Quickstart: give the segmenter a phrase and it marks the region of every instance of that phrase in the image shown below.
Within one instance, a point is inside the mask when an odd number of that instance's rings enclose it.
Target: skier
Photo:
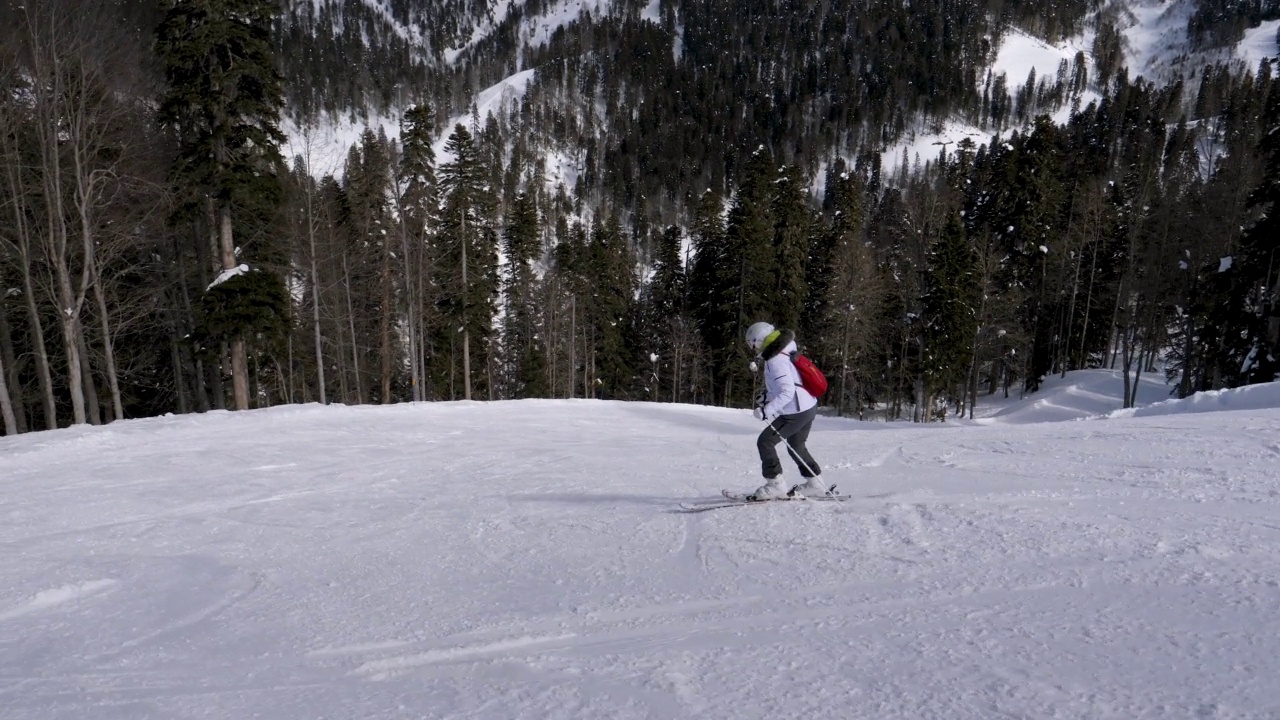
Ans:
[[[747,329],[746,338],[747,345],[757,353],[757,361],[763,361],[765,386],[757,397],[753,414],[770,424],[759,436],[757,442],[765,484],[750,495],[749,499],[762,500],[780,497],[801,495],[812,497],[830,494],[829,488],[820,477],[821,470],[806,447],[806,441],[816,414],[817,400],[802,387],[800,377],[791,358],[797,349],[793,331],[778,329],[766,322],[756,322]],[[777,445],[785,439],[788,451],[805,481],[787,491],[781,484],[782,467],[777,451]]]

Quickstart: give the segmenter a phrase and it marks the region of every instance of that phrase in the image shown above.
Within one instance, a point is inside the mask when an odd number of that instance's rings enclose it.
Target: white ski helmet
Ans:
[[[748,328],[746,335],[746,341],[750,348],[757,352],[761,351],[768,337],[775,331],[775,327],[769,323],[761,321],[753,324]]]

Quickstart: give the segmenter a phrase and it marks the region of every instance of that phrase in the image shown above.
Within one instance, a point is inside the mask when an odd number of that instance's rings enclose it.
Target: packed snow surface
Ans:
[[[1151,417],[1106,417],[1119,406],[1114,372],[1058,378],[1037,395],[984,408],[985,419],[923,426],[819,418],[809,445],[849,502],[786,502],[681,514],[681,504],[713,500],[722,488],[755,488],[757,423],[746,410],[587,401],[416,404],[384,407],[295,406],[248,412],[158,418],[0,438],[0,716],[8,720],[71,718],[879,718],[1280,718],[1280,385],[1167,404]]]

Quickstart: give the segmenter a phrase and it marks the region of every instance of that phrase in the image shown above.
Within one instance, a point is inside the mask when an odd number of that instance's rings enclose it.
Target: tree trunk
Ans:
[[[380,341],[379,351],[381,404],[388,404],[392,402],[391,393],[392,363],[391,352],[391,318],[393,311],[392,307],[390,250],[386,236],[380,239],[382,246],[380,281],[381,288]]]
[[[1134,358],[1134,349],[1130,334],[1132,330],[1131,326],[1121,330],[1117,327],[1117,331],[1121,336],[1121,350],[1123,357],[1123,408],[1131,407],[1130,401],[1132,384],[1130,373]]]
[[[233,388],[234,404],[236,410],[247,410],[249,406],[249,391],[246,340],[241,336],[236,336],[230,342],[231,368]],[[223,205],[218,208],[220,260],[224,271],[237,267],[234,249],[234,241],[231,210],[228,206]]]
[[[86,406],[86,418],[91,425],[101,425],[103,421],[97,388],[90,361],[90,354],[82,327],[77,330],[78,357],[81,367],[80,377],[83,383]]]
[[[457,400],[457,344],[458,334],[455,332],[448,332],[450,345],[449,366],[449,396],[450,400]]]
[[[175,411],[179,414],[191,413],[191,405],[185,365],[185,358],[182,352],[183,324],[183,317],[177,309],[181,301],[176,297],[171,277],[163,294],[163,302],[167,309],[164,313],[168,319],[170,354],[170,360],[173,376]],[[155,251],[160,258],[163,266],[176,269],[181,267],[180,250],[177,245],[176,234],[170,234],[165,240],[156,244]],[[179,253],[178,257],[172,254]]]
[[[487,388],[487,395],[489,400],[492,401],[496,399],[495,393],[496,389],[495,374],[495,353],[490,352],[486,354]]]
[[[420,367],[418,349],[417,295],[412,260],[417,255],[410,253],[404,209],[398,191],[397,198],[400,215],[401,245],[404,276],[404,290],[406,313],[406,327],[408,334],[408,355],[410,362],[411,400],[416,403],[421,399],[420,380]]]
[[[571,312],[570,325],[569,369],[569,392],[568,397],[573,399],[575,390],[576,356],[576,294],[570,298],[570,308]]]
[[[99,312],[103,347],[109,392],[111,396],[113,419],[120,420],[124,418],[123,408],[111,334],[111,330],[107,305],[104,292],[102,288],[103,280],[97,273],[96,266],[94,272],[96,279],[93,283],[94,293]]]
[[[1111,356],[1108,363],[1109,368],[1113,370],[1116,368],[1117,350],[1122,341],[1122,332],[1119,323],[1121,305],[1123,296],[1126,292],[1126,276],[1122,276],[1117,292],[1115,303],[1113,309],[1111,328],[1111,336],[1108,343],[1108,351]]]
[[[678,344],[674,345],[671,375],[671,402],[675,403],[679,402],[678,395],[680,382],[682,377],[683,347],[683,336]]]
[[[1138,354],[1138,359],[1135,367],[1133,383],[1125,407],[1136,407],[1136,401],[1140,384],[1140,380],[1147,351],[1145,344],[1140,350]]]
[[[1191,304],[1189,300],[1183,313],[1183,332],[1184,336],[1183,355],[1183,365],[1178,387],[1178,398],[1186,398],[1192,393],[1194,369],[1198,363],[1193,362],[1195,327],[1194,316],[1190,310]],[[1194,296],[1196,291],[1192,286],[1187,293],[1188,300]]]
[[[217,351],[216,362],[211,363],[208,374],[213,407],[220,410],[226,409],[226,393],[224,376],[231,366],[226,344],[220,341]],[[210,250],[217,258],[212,267],[220,268],[223,266],[220,233],[220,222],[211,198],[209,204],[209,234]],[[211,280],[208,276],[209,264],[203,261],[198,263],[201,269],[201,288],[207,288]]]
[[[966,381],[965,394],[967,397],[969,419],[974,419],[974,408],[976,404],[978,381],[978,346],[982,328],[980,324],[974,335],[973,346],[970,366]]]
[[[2,357],[0,357],[0,417],[2,417],[5,435],[10,436],[18,434],[18,422],[14,410],[8,385],[6,366]]]
[[[343,266],[349,329],[351,340],[351,348],[356,397],[354,404],[363,404],[363,393],[360,372],[359,353],[356,332],[354,311],[352,301],[350,275],[346,251],[343,255]]]
[[[79,322],[70,306],[70,286],[65,277],[65,272],[59,272],[60,300],[60,325],[62,332],[68,372],[68,383],[71,394],[73,411],[73,424],[83,424],[87,422],[82,374],[82,365],[79,350]]]
[[[346,365],[347,355],[343,346],[344,338],[344,332],[343,323],[335,321],[335,350],[334,355],[337,367],[338,388],[340,403],[349,403],[348,369]]]
[[[179,339],[176,332],[170,338],[170,361],[173,369],[176,411],[179,414],[186,414],[191,411],[183,368],[183,358],[179,346]]]
[[[544,370],[546,374],[548,393],[548,398],[556,398],[558,390],[557,375],[559,354],[558,349],[559,337],[557,327],[560,320],[557,312],[558,284],[554,279],[543,286],[546,312],[543,318],[543,324],[545,331],[543,335],[546,340],[545,346],[547,350],[547,362]]]
[[[112,419],[123,419],[123,413],[110,330],[110,319],[103,286],[105,279],[100,275],[97,251],[99,243],[94,226],[98,177],[94,170],[89,167],[89,159],[95,152],[90,134],[94,126],[107,119],[96,116],[90,117],[85,106],[79,102],[73,104],[69,117],[71,158],[74,175],[74,203],[80,226],[82,257],[81,285],[78,290],[77,307],[83,304],[88,288],[92,286],[99,313],[107,381],[112,403]],[[81,93],[89,83],[89,79],[81,77]],[[86,345],[82,350],[86,361],[89,357]],[[86,376],[92,378],[87,369]],[[96,385],[92,395],[96,394]]]
[[[248,395],[258,401],[264,398],[265,393],[261,392],[260,375],[260,371],[261,367],[260,358],[255,355],[251,357],[247,355],[247,347],[246,349],[246,376],[249,380]],[[268,397],[266,407],[271,406]]]
[[[85,424],[86,416],[80,353],[80,338],[79,307],[75,300],[67,258],[68,242],[61,178],[62,170],[55,122],[51,120],[50,125],[41,134],[41,143],[44,156],[42,169],[46,203],[48,257],[55,272],[54,297],[60,320],[68,370],[68,384],[71,394],[74,424]]]
[[[470,292],[468,278],[467,243],[464,213],[462,218],[461,247],[462,310],[463,336],[463,348],[464,400],[472,400],[472,395],[469,330],[467,308],[470,298]]]
[[[1079,292],[1079,280],[1081,264],[1079,254],[1072,260],[1075,267],[1070,298],[1061,332],[1061,338],[1059,342],[1059,353],[1061,357],[1061,377],[1065,377],[1069,367],[1071,325]]]
[[[177,276],[182,312],[179,322],[176,326],[181,337],[190,337],[194,322],[185,264],[186,255],[175,234],[173,241],[177,266]],[[184,360],[189,354],[195,403],[194,410],[200,413],[209,412],[211,405],[208,390],[206,374],[203,361],[190,343],[183,343],[178,352]],[[197,271],[202,281],[201,287],[207,286],[204,277],[207,270],[206,262],[197,262]],[[200,250],[199,233],[193,224],[193,240],[196,251]],[[201,257],[204,253],[198,253],[197,257]]]
[[[306,196],[307,208],[307,215],[308,237],[310,252],[311,295],[313,306],[313,327],[319,401],[323,406],[327,404],[325,369],[320,303],[320,279],[318,267],[316,233],[312,193],[309,188]]]
[[[31,271],[31,239],[26,220],[26,212],[22,206],[17,174],[11,164],[6,174],[10,191],[14,200],[14,223],[17,239],[18,255],[21,267],[24,297],[42,401],[46,429],[57,429],[56,401],[53,390],[51,366],[48,357],[43,326],[36,303],[35,288]]]
[[[971,361],[966,384],[966,393],[968,397],[968,403],[969,419],[973,420],[978,388],[979,349],[983,328],[987,321],[987,306],[988,302],[986,265],[985,262],[979,295],[981,299],[977,311],[977,321],[971,346]],[[988,248],[983,248],[983,261],[989,256]]]
[[[847,376],[849,372],[849,350],[851,317],[849,312],[844,312],[845,320],[842,335],[841,363],[839,399],[837,403],[837,415],[843,418],[847,394]]]
[[[20,382],[10,327],[7,318],[7,312],[4,306],[4,297],[0,293],[0,383],[4,383],[10,409],[15,418],[10,435],[27,432],[24,403],[22,399]]]
[[[222,368],[230,365],[227,359],[225,347],[219,346],[216,361],[210,362],[205,370],[209,387],[210,403],[211,409],[226,410],[226,394]]]
[[[913,383],[915,407],[913,413],[913,421],[920,423],[929,421],[926,404],[928,401],[925,389],[926,385],[922,376],[917,376]]]
[[[1097,257],[1096,243],[1091,249],[1090,271],[1083,313],[1080,348],[1077,361],[1078,367],[1083,368],[1087,366],[1087,345],[1090,317],[1092,306],[1092,297],[1095,284]]]
[[[278,360],[274,361],[281,388],[281,394],[284,404],[295,404],[294,376],[292,368],[294,363],[293,352],[293,338],[291,333],[288,339],[287,364],[287,370],[281,366]],[[304,390],[303,394],[305,403],[309,394]]]
[[[229,343],[235,410],[245,410],[249,408],[249,386],[248,363],[246,343],[243,337],[236,336]]]

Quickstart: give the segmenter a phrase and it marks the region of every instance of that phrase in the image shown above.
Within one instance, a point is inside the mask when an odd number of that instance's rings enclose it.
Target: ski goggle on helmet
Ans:
[[[765,322],[756,322],[749,327],[746,333],[746,341],[749,347],[756,352],[760,352],[770,337],[775,331],[775,327],[769,323]]]

